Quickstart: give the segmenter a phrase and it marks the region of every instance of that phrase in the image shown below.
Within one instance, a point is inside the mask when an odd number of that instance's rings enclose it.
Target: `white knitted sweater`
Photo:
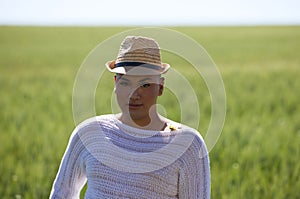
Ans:
[[[210,198],[210,175],[209,160],[205,144],[199,133],[193,129],[169,121],[168,127],[163,131],[155,131],[143,130],[131,127],[122,123],[113,115],[103,115],[88,120],[77,126],[72,134],[67,148],[63,158],[51,192],[50,198],[61,199],[79,198],[80,192],[85,183],[87,182],[87,189],[84,197],[89,199],[100,198],[106,198],[169,199],[173,198],[192,199],[200,198],[205,199]],[[175,125],[176,130],[172,129]]]

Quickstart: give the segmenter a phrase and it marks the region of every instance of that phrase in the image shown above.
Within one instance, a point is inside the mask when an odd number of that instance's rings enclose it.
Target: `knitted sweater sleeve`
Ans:
[[[181,168],[179,172],[179,199],[210,199],[210,174],[209,159],[207,150],[204,142],[201,136],[196,135],[193,142],[189,148],[182,157],[182,164]]]
[[[85,183],[86,183],[85,168],[83,157],[84,146],[81,141],[80,138],[75,129],[70,139],[66,150],[61,162],[60,167],[53,185],[50,196],[51,199],[72,199],[79,198],[81,190]]]

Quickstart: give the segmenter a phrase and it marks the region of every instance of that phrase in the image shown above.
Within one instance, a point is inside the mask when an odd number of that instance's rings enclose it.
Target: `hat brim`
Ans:
[[[165,73],[169,70],[170,66],[170,65],[166,63],[162,63],[159,67],[160,67],[160,70],[153,69],[141,66],[124,66],[116,67],[115,64],[115,60],[111,61],[109,61],[105,64],[108,70],[113,73],[123,74],[132,75],[160,75]]]

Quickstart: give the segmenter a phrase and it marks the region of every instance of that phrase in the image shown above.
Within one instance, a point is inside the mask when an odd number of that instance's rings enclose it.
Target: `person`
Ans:
[[[157,98],[163,94],[165,80],[163,76],[169,69],[170,65],[166,63],[162,63],[159,45],[154,39],[140,36],[127,36],[121,44],[117,58],[106,63],[107,70],[115,74],[114,79],[115,85],[114,90],[121,113],[96,116],[86,120],[77,126],[71,136],[51,190],[50,198],[60,199],[79,198],[83,186],[87,183],[85,198],[151,198],[155,199],[162,198],[205,199],[210,198],[210,170],[208,152],[203,139],[197,130],[166,118],[160,115],[157,110]]]

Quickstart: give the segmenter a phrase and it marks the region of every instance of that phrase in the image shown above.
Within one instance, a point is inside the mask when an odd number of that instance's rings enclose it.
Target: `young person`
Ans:
[[[79,198],[80,191],[87,181],[87,188],[85,198],[150,198],[157,199],[176,198],[193,199],[200,198],[205,199],[210,197],[210,170],[208,153],[203,139],[196,130],[184,125],[170,120],[159,115],[156,108],[157,98],[163,94],[164,84],[164,78],[162,74],[166,73],[171,66],[162,62],[158,43],[154,39],[138,36],[128,36],[122,41],[117,59],[106,63],[106,67],[110,72],[115,73],[115,93],[121,113],[115,114],[103,115],[88,119],[76,127],[71,137],[52,188],[50,198]]]

